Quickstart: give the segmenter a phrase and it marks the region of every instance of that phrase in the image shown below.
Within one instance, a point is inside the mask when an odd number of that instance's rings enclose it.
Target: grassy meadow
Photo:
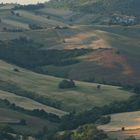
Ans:
[[[61,108],[62,106],[62,110],[66,111],[70,111],[75,110],[79,112],[89,109],[95,106],[102,106],[106,104],[108,104],[114,101],[127,100],[133,93],[119,89],[121,88],[119,87],[104,85],[101,86],[101,89],[97,89],[97,84],[88,83],[84,82],[80,82],[76,81],[76,86],[78,87],[71,89],[60,89],[59,90],[58,85],[61,80],[61,79],[53,77],[35,73],[25,69],[19,68],[19,72],[16,72],[13,70],[16,66],[8,64],[3,61],[0,61],[1,65],[0,66],[0,79],[4,81],[9,81],[16,84],[23,89],[27,90],[50,99],[56,100],[62,103]]]

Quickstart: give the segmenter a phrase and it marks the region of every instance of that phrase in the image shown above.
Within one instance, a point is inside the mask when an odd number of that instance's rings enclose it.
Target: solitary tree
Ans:
[[[101,85],[97,85],[97,89],[101,89]]]

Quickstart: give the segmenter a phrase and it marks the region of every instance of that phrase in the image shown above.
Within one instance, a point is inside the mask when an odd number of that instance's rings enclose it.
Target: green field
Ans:
[[[39,103],[33,100],[29,99],[28,98],[15,95],[15,94],[3,91],[0,90],[0,99],[6,99],[12,103],[14,103],[18,106],[24,108],[28,110],[38,109],[42,109],[47,112],[50,113],[58,115],[58,116],[62,116],[66,114],[67,113],[60,110],[56,109],[52,107],[47,106]]]
[[[102,106],[106,104],[108,104],[114,101],[126,100],[127,99],[133,94],[127,91],[121,90],[120,87],[109,86],[107,85],[102,85],[102,87],[99,91],[97,88],[97,84],[88,83],[82,82],[78,82],[77,80],[76,85],[77,87],[73,89],[60,89],[59,90],[58,85],[61,80],[61,79],[53,77],[35,73],[25,69],[19,68],[20,72],[16,72],[12,69],[16,67],[16,66],[8,64],[2,61],[0,61],[0,79],[4,81],[9,81],[16,84],[23,89],[27,90],[50,99],[59,101],[62,105],[61,106],[62,110],[66,111],[70,111],[75,110],[79,112],[89,109],[95,106]]]

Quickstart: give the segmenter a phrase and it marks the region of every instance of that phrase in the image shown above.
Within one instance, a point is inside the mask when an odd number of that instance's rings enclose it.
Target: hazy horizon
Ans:
[[[31,4],[42,3],[47,1],[49,0],[0,0],[0,3],[12,3],[25,4]]]

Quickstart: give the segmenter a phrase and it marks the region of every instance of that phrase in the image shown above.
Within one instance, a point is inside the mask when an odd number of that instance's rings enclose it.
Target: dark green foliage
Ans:
[[[76,87],[76,86],[73,80],[64,80],[59,83],[59,88],[63,89],[72,88]]]
[[[14,133],[14,130],[8,125],[3,125],[1,126],[0,127],[0,132],[3,132]]]
[[[67,132],[67,130],[64,134],[60,135],[57,136],[56,140],[61,140],[59,139],[64,140],[103,140],[108,138],[108,140],[109,140],[108,136],[101,130],[99,130],[93,125],[83,125],[85,126],[81,126],[74,131],[71,131]]]
[[[123,85],[123,88],[121,89],[125,90],[132,91],[138,94],[140,94],[140,83],[138,81],[138,83],[131,85]]]
[[[19,5],[14,7],[13,10],[37,10],[45,7],[45,5],[40,3],[35,5],[34,4],[26,5]]]
[[[29,28],[33,30],[42,29],[44,28],[40,25],[34,24],[29,24]]]
[[[0,59],[1,59],[5,60],[11,63],[13,63],[22,67],[31,68],[29,69],[35,70],[41,67],[41,66],[48,65],[62,66],[74,64],[80,62],[76,57],[79,56],[83,55],[92,51],[91,49],[83,49],[65,50],[44,50],[40,49],[41,44],[36,43],[31,40],[30,38],[25,37],[21,37],[18,39],[12,40],[8,42],[6,42],[0,41]]]
[[[18,68],[14,68],[15,73],[16,72],[20,72]]]
[[[59,134],[54,137],[54,140],[71,140],[71,134],[73,134],[69,131],[65,131],[64,134],[60,135]]]
[[[71,113],[70,114],[63,117],[62,118],[61,124],[60,127],[61,130],[69,130],[74,129],[81,125],[83,125],[89,123],[93,123],[97,121],[103,114],[101,108],[97,107],[96,107],[91,110],[86,111],[79,114],[75,114]]]
[[[19,123],[21,125],[26,125],[27,124],[25,119],[21,119]]]
[[[95,122],[98,124],[102,125],[107,124],[111,121],[111,117],[109,116],[102,116]]]
[[[101,89],[101,85],[97,85],[97,89]]]
[[[19,112],[24,113],[29,115],[38,117],[49,120],[49,121],[54,122],[58,122],[56,123],[60,122],[60,119],[57,115],[50,113],[45,112],[43,109],[39,110],[41,109],[28,110],[18,106],[13,103],[10,103],[8,100],[4,99],[5,100],[0,99],[0,106],[4,108],[7,108],[18,111]],[[26,122],[24,120],[24,126]],[[22,122],[23,124],[23,119]]]
[[[94,123],[101,118],[102,115],[107,115],[115,113],[130,112],[134,111],[138,111],[140,108],[140,95],[133,95],[135,96],[130,97],[130,99],[126,101],[115,102],[110,104],[111,105],[106,105],[103,107],[94,107],[93,109],[83,112],[79,114],[74,114],[72,113],[63,117],[61,122],[60,129],[63,130],[69,130],[74,129],[81,125],[89,123]],[[109,119],[110,121],[110,118]]]
[[[1,132],[0,130],[0,140],[16,140],[16,138],[15,138],[11,135],[5,132]]]
[[[140,83],[137,84],[133,86],[134,92],[140,94]]]

